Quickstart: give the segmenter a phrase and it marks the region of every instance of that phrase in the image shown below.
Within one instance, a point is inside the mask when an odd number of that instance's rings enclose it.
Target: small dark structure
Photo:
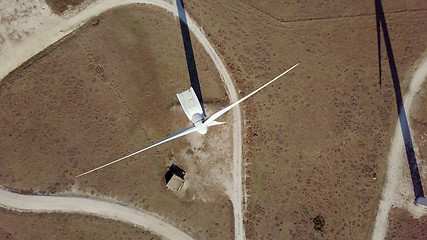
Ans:
[[[174,191],[179,191],[182,187],[184,183],[184,177],[186,173],[185,171],[178,166],[174,164],[172,164],[169,169],[166,173],[165,175],[166,185],[167,188]]]

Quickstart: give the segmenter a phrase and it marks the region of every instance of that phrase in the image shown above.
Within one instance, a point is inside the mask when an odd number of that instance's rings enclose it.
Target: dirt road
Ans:
[[[388,157],[388,165],[386,181],[382,194],[382,198],[379,204],[376,220],[372,236],[372,240],[385,239],[388,227],[388,217],[390,209],[396,204],[401,201],[401,196],[400,192],[402,192],[399,188],[399,183],[403,182],[403,178],[401,169],[406,167],[405,151],[404,147],[403,138],[399,123],[397,121],[391,148]],[[419,91],[427,76],[427,58],[419,66],[414,74],[410,84],[409,91],[405,94],[404,101],[404,105],[408,116],[410,112],[415,93]],[[421,208],[411,203],[409,204],[416,208]]]
[[[163,221],[160,217],[151,215],[149,213],[130,207],[121,205],[117,203],[108,202],[98,199],[81,198],[73,197],[47,196],[23,195],[10,192],[4,189],[0,188],[0,205],[6,208],[20,211],[43,212],[55,212],[78,213],[82,212],[103,217],[107,216],[112,219],[121,221],[140,226],[149,230],[154,233],[169,239],[180,239],[184,240],[193,239],[193,238],[176,227]]]
[[[17,67],[38,53],[72,32],[86,22],[92,17],[98,15],[107,10],[116,7],[136,3],[151,4],[162,8],[178,16],[176,6],[165,1],[157,0],[100,0],[88,6],[81,11],[67,17],[62,17],[52,14],[48,14],[46,9],[41,10],[42,13],[37,15],[38,18],[32,19],[32,24],[37,25],[37,31],[33,32],[28,37],[14,43],[6,42],[0,51],[0,79],[2,79]],[[245,232],[243,224],[243,210],[242,205],[243,199],[242,176],[242,138],[241,134],[242,130],[240,109],[238,105],[232,111],[234,120],[233,125],[233,185],[229,187],[232,191],[228,193],[233,204],[235,228],[235,239],[245,239]],[[234,102],[238,100],[237,92],[221,58],[214,49],[195,22],[187,15],[188,28],[193,32],[206,51],[212,59],[220,74],[221,78],[224,83],[231,102]],[[79,205],[72,205],[79,201],[84,201],[73,198],[57,198],[52,202],[53,206],[49,206],[49,200],[46,200],[45,208],[57,207],[50,211],[75,212],[83,212],[90,213],[91,208],[98,210],[97,214],[110,218],[115,218],[116,216],[108,211],[108,206],[101,204],[96,199],[85,203],[86,208],[79,208]],[[4,199],[8,192],[4,190],[0,192],[0,200]],[[167,223],[157,221],[157,224],[164,225]],[[29,201],[36,200],[30,197]],[[100,210],[103,206],[107,208]],[[117,219],[125,221],[127,219]],[[0,201],[0,204],[6,204]],[[157,233],[163,235],[166,233]],[[154,231],[152,228],[147,229]],[[38,211],[41,209],[33,209]]]

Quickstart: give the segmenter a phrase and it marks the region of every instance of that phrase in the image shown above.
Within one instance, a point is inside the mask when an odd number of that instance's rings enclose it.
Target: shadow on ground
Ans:
[[[384,42],[387,53],[389,65],[395,93],[396,103],[398,115],[404,141],[405,148],[412,181],[414,194],[416,203],[427,206],[427,200],[425,199],[417,162],[416,156],[415,154],[411,135],[403,102],[399,78],[397,69],[393,53],[391,42],[383,9],[381,0],[375,0],[376,17],[377,37],[378,44],[379,78],[380,87],[381,85],[382,72],[381,63],[381,28],[382,30]]]

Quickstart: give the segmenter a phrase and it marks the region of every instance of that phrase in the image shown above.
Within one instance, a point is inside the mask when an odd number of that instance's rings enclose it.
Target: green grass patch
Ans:
[[[190,147],[186,152],[187,155],[194,155],[194,152]]]

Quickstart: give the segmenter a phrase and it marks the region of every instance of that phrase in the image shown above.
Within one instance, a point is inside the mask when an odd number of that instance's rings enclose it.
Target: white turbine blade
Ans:
[[[219,111],[209,117],[204,123],[209,126],[210,124],[222,115],[234,107],[253,95],[261,90],[281,77],[290,71],[294,68],[300,64],[298,62],[297,64],[293,66],[273,79],[259,88],[254,91],[241,99],[238,101]]]
[[[123,160],[130,157],[147,150],[177,138],[184,136],[193,132],[196,131],[196,127],[192,126],[179,132],[156,143],[140,150],[128,155],[116,160],[101,166],[94,169],[81,174],[75,177],[80,177],[82,176],[98,170],[105,167],[113,164]]]
[[[225,124],[227,122],[221,122],[213,121],[208,123],[210,124],[206,126],[209,126],[207,127],[213,126]]]

